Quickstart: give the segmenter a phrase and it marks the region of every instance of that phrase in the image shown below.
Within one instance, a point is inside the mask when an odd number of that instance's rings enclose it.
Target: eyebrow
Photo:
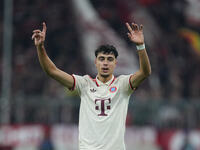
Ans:
[[[115,58],[111,56],[105,57],[107,56],[99,56],[98,58],[100,61],[108,59],[106,60],[110,61],[114,61]]]
[[[105,57],[103,56],[99,56],[98,59],[105,59]]]
[[[100,56],[97,58],[116,58],[113,56]]]

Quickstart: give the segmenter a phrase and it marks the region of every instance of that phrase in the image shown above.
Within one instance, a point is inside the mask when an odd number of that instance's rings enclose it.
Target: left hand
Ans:
[[[132,27],[128,24],[130,23],[126,23],[126,25],[129,31],[127,34],[129,38],[129,39],[137,45],[139,45],[144,44],[144,40],[143,29],[143,25],[137,26],[139,25],[132,23],[132,25],[131,23]]]

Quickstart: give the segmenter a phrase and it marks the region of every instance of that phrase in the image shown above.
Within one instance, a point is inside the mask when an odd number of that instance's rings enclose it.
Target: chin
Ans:
[[[110,74],[99,74],[104,78],[106,78],[110,76]]]

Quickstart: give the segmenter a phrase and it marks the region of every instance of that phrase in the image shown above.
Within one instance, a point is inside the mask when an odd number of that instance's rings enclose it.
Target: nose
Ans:
[[[108,61],[106,60],[104,60],[103,65],[106,66],[108,65]]]

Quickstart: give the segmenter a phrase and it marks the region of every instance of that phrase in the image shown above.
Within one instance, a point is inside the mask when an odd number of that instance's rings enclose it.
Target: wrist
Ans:
[[[38,45],[36,45],[37,49],[43,49],[44,47],[44,43]]]
[[[137,44],[136,46],[137,50],[144,50],[145,48],[145,43],[141,43],[143,44]]]

